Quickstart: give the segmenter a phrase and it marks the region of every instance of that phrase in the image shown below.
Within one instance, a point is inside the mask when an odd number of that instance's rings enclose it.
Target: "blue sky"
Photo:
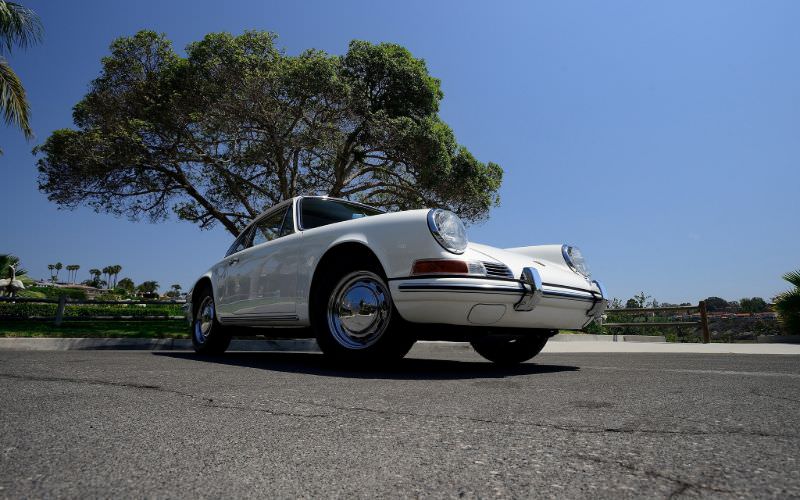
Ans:
[[[188,222],[134,223],[84,209],[60,211],[37,191],[34,159],[29,150],[56,129],[71,126],[71,107],[84,95],[113,39],[146,28],[166,33],[178,49],[212,31],[273,30],[290,55],[311,47],[341,55],[351,39],[400,43],[427,62],[431,74],[441,79],[445,95],[440,114],[452,127],[458,139],[482,161],[497,161],[506,171],[499,206],[484,225],[470,227],[470,239],[503,247],[571,241],[582,248],[596,277],[604,281],[611,295],[625,299],[642,290],[662,301],[694,301],[714,294],[731,300],[753,295],[768,298],[785,288],[779,276],[800,266],[800,39],[798,2],[677,1],[531,2],[269,2],[261,0],[220,2],[194,1],[123,1],[23,2],[39,13],[47,31],[44,44],[13,55],[11,62],[29,91],[36,139],[27,144],[17,130],[0,126],[2,208],[0,214],[0,253],[17,253],[34,277],[47,276],[47,263],[81,264],[80,279],[86,279],[88,269],[117,263],[136,282],[155,278],[165,290],[173,282],[185,286],[225,252],[232,238],[221,228],[202,232]]]

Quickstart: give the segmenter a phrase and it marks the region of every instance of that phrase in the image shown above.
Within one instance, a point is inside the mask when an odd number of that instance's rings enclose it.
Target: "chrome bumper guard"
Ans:
[[[596,299],[592,307],[587,312],[587,316],[589,316],[593,319],[598,317],[603,314],[607,307],[608,303],[607,294],[605,289],[603,285],[599,281],[595,280],[592,282],[597,286],[600,291],[600,298]]]
[[[535,268],[529,267],[524,267],[520,280],[525,290],[523,296],[514,306],[514,310],[519,311],[529,311],[533,310],[541,299],[543,292],[541,276]]]

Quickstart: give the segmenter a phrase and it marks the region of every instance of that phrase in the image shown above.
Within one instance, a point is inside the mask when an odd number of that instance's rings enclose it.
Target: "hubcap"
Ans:
[[[212,329],[214,316],[214,304],[213,300],[210,296],[206,296],[201,303],[198,309],[198,314],[195,323],[194,332],[197,342],[201,344],[206,341]]]
[[[337,285],[330,297],[327,310],[327,317],[330,330],[337,342],[344,347],[351,349],[363,349],[377,342],[384,333],[389,324],[391,313],[391,301],[389,293],[381,279],[373,273],[366,271],[359,271],[345,276]]]

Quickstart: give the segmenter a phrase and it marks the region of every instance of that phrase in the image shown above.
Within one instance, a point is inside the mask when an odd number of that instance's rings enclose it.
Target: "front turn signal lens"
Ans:
[[[478,275],[482,276],[486,275],[486,270],[482,263],[478,262],[469,262],[461,260],[451,259],[425,259],[415,261],[412,267],[411,275],[444,275],[451,274]]]

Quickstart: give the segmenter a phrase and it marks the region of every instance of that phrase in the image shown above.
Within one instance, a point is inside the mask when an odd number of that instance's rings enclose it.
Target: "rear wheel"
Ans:
[[[488,360],[500,365],[513,365],[528,361],[540,353],[551,335],[549,331],[535,332],[522,336],[489,335],[471,342],[472,347],[482,356]]]
[[[229,330],[219,323],[217,319],[215,305],[212,291],[210,286],[206,286],[199,292],[193,315],[193,319],[191,329],[192,341],[194,349],[197,353],[204,354],[223,354],[228,347],[231,341],[231,335]]]
[[[394,308],[385,278],[379,266],[363,263],[358,266],[347,266],[339,270],[327,270],[316,288],[312,308],[312,322],[320,349],[327,355],[338,361],[357,363],[369,363],[400,359],[410,350],[414,341],[402,327],[404,323]]]

